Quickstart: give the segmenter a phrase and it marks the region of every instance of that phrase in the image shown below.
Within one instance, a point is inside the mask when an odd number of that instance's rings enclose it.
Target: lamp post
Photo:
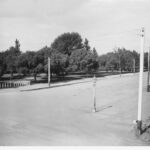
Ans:
[[[93,83],[93,101],[94,103],[93,108],[93,112],[96,112],[96,82],[97,80],[94,74]]]
[[[135,58],[133,58],[133,73],[135,73]]]
[[[138,116],[137,125],[137,129],[140,135],[142,131],[142,97],[143,89],[142,91],[143,83],[143,74],[144,60],[144,38],[145,34],[144,36],[145,31],[143,30],[145,30],[144,27],[142,27],[141,32],[141,44],[140,59],[140,68],[139,83],[139,88],[138,103]]]

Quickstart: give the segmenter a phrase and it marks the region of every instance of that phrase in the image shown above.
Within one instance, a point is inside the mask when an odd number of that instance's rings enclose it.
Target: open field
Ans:
[[[46,88],[47,84],[41,84],[34,86],[24,88],[2,90],[0,93],[0,145],[65,145],[82,145],[86,146],[91,145],[105,146],[132,145],[138,146],[139,145],[150,145],[150,144],[142,141],[135,137],[131,131],[133,120],[137,119],[138,84],[138,74],[135,75],[116,77],[101,79],[97,81],[97,89],[96,93],[97,103],[97,108],[98,112],[92,114],[93,100],[93,91],[92,82],[85,82],[77,84],[72,84],[64,86],[59,86],[52,88]],[[143,106],[142,117],[145,121],[150,115],[150,93],[146,93],[146,86],[147,74],[144,72],[143,95]]]

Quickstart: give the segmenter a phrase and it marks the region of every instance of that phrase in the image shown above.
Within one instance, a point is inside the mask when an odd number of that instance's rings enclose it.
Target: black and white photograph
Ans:
[[[16,146],[27,147],[35,146],[33,147],[81,147],[125,147],[129,146],[142,147],[150,147],[150,0],[0,0],[0,148]]]

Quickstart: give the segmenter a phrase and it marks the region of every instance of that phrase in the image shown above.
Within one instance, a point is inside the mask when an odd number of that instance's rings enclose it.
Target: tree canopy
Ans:
[[[24,75],[28,75],[29,74],[34,76],[35,80],[38,73],[48,73],[48,57],[50,57],[51,63],[50,70],[51,68],[51,74],[60,75],[78,71],[83,72],[94,72],[100,69],[111,70],[111,71],[115,70],[126,71],[133,71],[133,66],[134,61],[137,72],[139,68],[139,54],[135,50],[131,51],[124,48],[117,48],[113,51],[103,55],[99,56],[97,52],[96,48],[91,48],[91,47],[87,38],[83,41],[83,40],[80,34],[75,32],[69,33],[64,33],[60,35],[52,42],[50,47],[46,46],[36,51],[31,51],[21,52],[20,48],[20,44],[19,40],[15,39],[15,45],[10,47],[8,50],[0,52],[0,77],[5,73],[10,73],[13,77],[13,73],[17,72]],[[144,55],[145,59],[144,60],[144,66],[147,67],[147,58],[148,54],[146,52]]]
[[[133,71],[134,60],[135,62],[135,68],[138,69],[139,69],[139,55],[136,51],[132,50],[134,51],[127,50],[124,48],[119,48],[117,49],[112,52],[110,52],[104,55],[99,56],[99,65],[107,70],[113,70],[111,71],[115,70],[128,71]]]
[[[83,46],[82,39],[80,35],[78,34],[80,33],[71,32],[73,33],[66,33],[62,34],[55,39],[51,45],[51,48],[54,49],[54,50],[64,54],[66,54],[70,56],[73,50],[82,48]]]

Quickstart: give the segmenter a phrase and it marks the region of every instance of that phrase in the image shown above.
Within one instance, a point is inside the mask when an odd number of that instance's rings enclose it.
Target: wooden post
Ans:
[[[133,58],[133,73],[135,73],[135,58]]]
[[[50,57],[48,57],[48,85],[50,88]]]
[[[149,77],[150,75],[150,48],[149,46],[148,57],[148,70],[147,83],[147,92],[150,92]]]
[[[120,78],[121,76],[121,62],[120,53],[119,55],[119,66]]]
[[[94,74],[93,83],[93,101],[94,103],[93,108],[94,106],[93,111],[94,112],[96,112],[96,80],[97,80]]]
[[[141,44],[140,59],[140,68],[139,83],[139,88],[138,103],[138,117],[137,124],[137,128],[139,132],[140,135],[142,131],[142,130],[141,126],[142,128],[142,97],[143,89],[142,91],[143,83],[143,74],[144,60],[144,27],[142,27],[141,32]]]

